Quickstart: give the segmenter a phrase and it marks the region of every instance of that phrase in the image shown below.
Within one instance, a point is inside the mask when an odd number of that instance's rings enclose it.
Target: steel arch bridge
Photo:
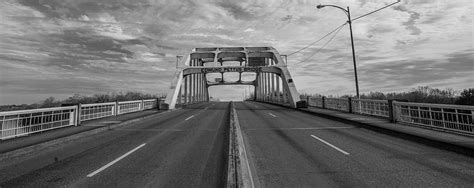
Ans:
[[[260,101],[281,104],[296,108],[296,104],[299,100],[299,96],[294,83],[284,61],[275,48],[271,47],[221,47],[219,48],[195,48],[190,53],[183,57],[179,63],[165,101],[164,108],[173,109],[178,105],[184,105],[209,101],[209,87],[223,85],[254,85],[254,101]],[[239,73],[239,80],[234,82],[225,82],[224,75],[225,72],[235,72]],[[256,76],[255,80],[251,81],[242,81],[242,72],[253,72]],[[221,79],[213,82],[207,80],[206,75],[210,73],[221,73]],[[239,66],[224,66],[224,62],[228,61],[239,62]]]

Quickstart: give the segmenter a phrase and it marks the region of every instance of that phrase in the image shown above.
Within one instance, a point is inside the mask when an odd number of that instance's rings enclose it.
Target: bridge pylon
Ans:
[[[195,48],[190,53],[183,57],[179,63],[165,101],[163,108],[174,109],[176,107],[195,103],[206,102],[210,100],[208,88],[221,85],[254,85],[254,96],[253,100],[258,101],[281,104],[296,108],[296,104],[300,99],[294,83],[286,64],[275,48],[271,47],[221,47],[219,48]],[[224,82],[224,72],[235,72],[239,73],[239,80],[235,82]],[[256,73],[256,78],[252,81],[242,81],[241,77],[243,72],[252,72]],[[210,73],[221,73],[222,77],[219,81],[208,81],[206,75]],[[226,61],[240,62],[239,66],[223,66]]]

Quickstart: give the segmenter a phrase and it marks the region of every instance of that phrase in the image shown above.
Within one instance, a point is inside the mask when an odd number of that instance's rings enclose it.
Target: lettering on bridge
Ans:
[[[201,73],[211,73],[233,72],[260,72],[261,68],[262,67],[211,67],[207,68],[201,68]]]

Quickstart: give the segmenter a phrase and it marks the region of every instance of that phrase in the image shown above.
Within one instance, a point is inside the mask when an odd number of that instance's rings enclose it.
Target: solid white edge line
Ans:
[[[102,167],[91,173],[87,175],[87,177],[91,177],[99,173],[107,168],[111,166],[122,159],[146,145],[146,143],[144,143],[140,145],[128,152],[116,159],[110,162]]]
[[[273,117],[277,117],[277,116],[271,113],[268,113],[269,115]]]
[[[349,155],[349,153],[331,144],[320,138],[313,135],[310,136],[318,140],[331,147],[334,149],[335,149],[340,152],[346,155]]]
[[[194,115],[191,116],[185,119],[185,121],[186,121],[194,117]]]

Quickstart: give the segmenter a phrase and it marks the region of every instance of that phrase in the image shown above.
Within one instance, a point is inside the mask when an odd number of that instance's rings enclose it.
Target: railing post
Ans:
[[[160,110],[160,104],[161,106],[160,98],[157,98],[156,101],[156,106],[157,110]],[[187,96],[186,95],[186,97],[187,97]],[[185,99],[186,99],[186,98],[185,97]],[[185,102],[185,104],[186,104],[186,103]]]
[[[353,112],[352,107],[352,99],[350,96],[348,99],[348,112],[351,113]]]
[[[119,112],[119,108],[118,110],[119,106],[119,102],[117,101],[115,101],[115,111],[114,116],[117,116]]]
[[[80,103],[78,103],[77,108],[77,114],[76,112],[77,116],[76,126],[80,126],[81,122],[80,118],[81,116],[81,112],[82,104]]]
[[[141,103],[141,111],[145,110],[144,104],[144,100],[142,98]]]
[[[394,110],[395,106],[393,105],[393,101],[391,98],[389,101],[388,99],[388,104],[389,118],[390,122],[394,123],[396,122],[395,113],[394,114],[395,108]]]
[[[326,102],[326,97],[324,96],[322,96],[322,108],[325,109],[326,107],[325,100]]]

